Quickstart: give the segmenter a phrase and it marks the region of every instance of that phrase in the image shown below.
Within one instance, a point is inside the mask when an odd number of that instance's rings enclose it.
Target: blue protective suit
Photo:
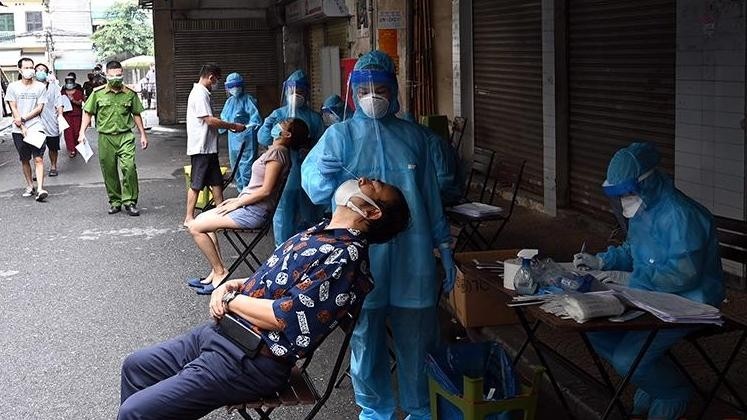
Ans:
[[[432,154],[436,170],[440,193],[442,201],[445,206],[456,204],[463,198],[466,181],[460,169],[458,154],[454,148],[449,142],[442,138],[432,130],[425,126],[417,124],[423,131],[432,147],[436,149]],[[402,119],[410,122],[417,123],[412,113],[407,112],[402,115]]]
[[[229,157],[231,168],[237,168],[237,170],[234,180],[237,190],[240,191],[249,183],[251,176],[251,167],[257,157],[257,132],[262,123],[262,119],[259,112],[256,99],[251,95],[246,92],[236,96],[229,96],[221,112],[220,118],[225,121],[232,122],[238,122],[246,125],[247,129],[239,134],[228,130],[228,143]],[[236,167],[235,165],[238,154],[242,144],[246,143],[240,164]]]
[[[670,178],[654,168],[660,159],[653,145],[645,143],[635,143],[616,153],[609,165],[606,185],[622,185],[638,179],[653,169],[654,172],[638,183],[636,191],[644,203],[630,220],[625,244],[597,254],[603,261],[603,270],[632,271],[629,285],[634,288],[673,293],[698,302],[719,306],[724,297],[723,277],[714,220],[710,212],[675,188]],[[675,419],[684,414],[691,391],[688,382],[666,355],[667,350],[691,330],[685,329],[660,331],[632,379],[632,383],[639,387],[635,401],[636,414],[647,414],[651,418]],[[598,353],[609,361],[621,375],[625,374],[648,334],[644,332],[590,334],[591,341]]]
[[[302,185],[314,203],[332,203],[335,188],[352,177],[349,172],[361,177],[375,178],[397,186],[403,193],[408,203],[412,217],[410,227],[388,243],[370,246],[371,271],[376,281],[374,290],[367,296],[351,342],[351,372],[357,404],[362,407],[361,419],[392,419],[397,406],[391,384],[385,327],[387,318],[392,326],[396,354],[400,406],[415,419],[430,419],[427,384],[424,372],[423,357],[437,343],[436,305],[439,286],[432,249],[450,240],[447,223],[443,214],[432,154],[434,150],[423,130],[415,124],[397,118],[394,114],[399,109],[393,63],[385,54],[375,51],[360,57],[355,70],[375,66],[392,74],[391,98],[387,115],[377,120],[367,117],[358,105],[353,118],[329,127],[302,165]],[[340,160],[346,170],[330,175],[323,175],[318,166],[322,156],[332,156]]]
[[[277,247],[296,233],[315,224],[323,217],[323,213],[326,206],[318,206],[313,204],[301,188],[301,164],[303,158],[298,150],[291,150],[291,159],[292,165],[281,197],[278,203],[273,219],[273,228],[275,243]],[[270,133],[274,125],[285,119],[292,117],[301,119],[307,124],[312,144],[316,143],[324,132],[324,125],[320,115],[305,104],[293,111],[288,104],[284,94],[283,106],[273,111],[265,120],[258,134],[259,143],[266,146],[271,145],[273,140]],[[309,86],[307,77],[302,70],[295,70],[286,81],[284,91],[291,87],[304,89],[308,93]]]

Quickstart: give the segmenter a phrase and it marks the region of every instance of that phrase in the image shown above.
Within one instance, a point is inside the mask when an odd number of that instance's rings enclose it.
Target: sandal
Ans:
[[[53,177],[58,176],[58,171],[55,169],[50,169],[48,175],[48,176]]]
[[[69,155],[70,158],[75,158],[77,156],[77,152],[73,151],[75,152],[70,152]]]

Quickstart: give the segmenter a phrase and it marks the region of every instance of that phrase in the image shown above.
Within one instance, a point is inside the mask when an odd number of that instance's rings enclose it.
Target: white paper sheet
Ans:
[[[46,135],[43,131],[39,131],[32,128],[27,130],[27,134],[24,138],[23,141],[37,148],[41,148],[44,144],[46,139]]]
[[[61,97],[61,101],[63,109],[63,113],[64,112],[72,111],[72,104],[68,96],[66,95],[62,95]]]
[[[84,159],[87,164],[89,160],[93,155],[94,154],[92,149],[88,140],[84,141],[86,142],[80,143],[76,146],[76,149]]]
[[[59,128],[59,130],[62,134],[62,132],[70,127],[69,125],[63,116],[59,115],[57,119]]]

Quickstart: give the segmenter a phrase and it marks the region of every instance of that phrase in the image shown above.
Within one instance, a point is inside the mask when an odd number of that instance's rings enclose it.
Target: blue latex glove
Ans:
[[[439,249],[442,266],[445,272],[445,277],[443,281],[443,292],[450,293],[454,287],[455,283],[457,270],[453,256],[453,251],[448,243],[439,245]]]
[[[332,155],[324,154],[320,159],[318,163],[318,167],[322,175],[328,176],[333,175],[337,173],[341,170],[343,166],[342,161],[338,158]]]

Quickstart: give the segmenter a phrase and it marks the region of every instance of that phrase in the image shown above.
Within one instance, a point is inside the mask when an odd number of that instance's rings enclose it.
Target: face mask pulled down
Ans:
[[[368,220],[366,213],[357,206],[350,200],[354,197],[358,197],[374,207],[378,210],[380,210],[379,206],[374,201],[361,191],[360,186],[357,179],[351,179],[342,183],[337,189],[334,196],[336,206],[345,206]]]

